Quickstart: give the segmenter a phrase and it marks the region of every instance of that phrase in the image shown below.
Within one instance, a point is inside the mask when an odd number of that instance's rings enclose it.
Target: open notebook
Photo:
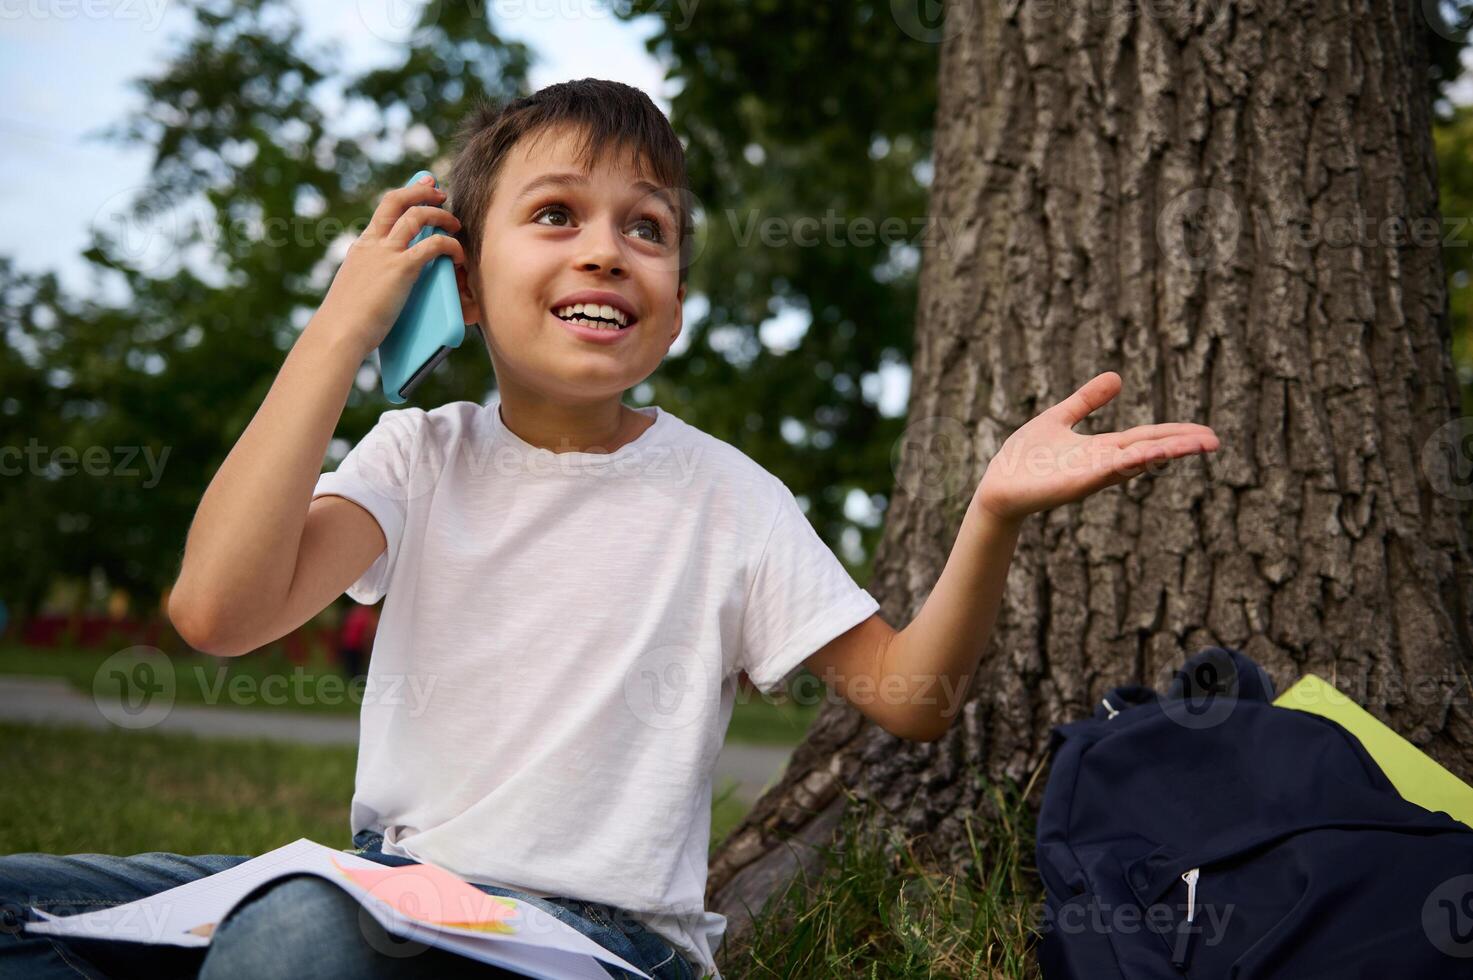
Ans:
[[[390,934],[440,948],[533,977],[551,980],[609,980],[599,960],[649,980],[647,974],[533,904],[485,893],[447,871],[427,864],[391,867],[302,838],[234,867],[137,901],[78,915],[56,916],[34,909],[44,920],[25,924],[28,931],[58,936],[180,946],[208,946],[215,927],[237,903],[263,883],[294,873],[316,873],[351,894]]]
[[[1430,811],[1443,812],[1473,827],[1473,789],[1376,718],[1328,682],[1314,674],[1306,674],[1273,702],[1277,705],[1317,714],[1336,722],[1357,737],[1403,798]]]

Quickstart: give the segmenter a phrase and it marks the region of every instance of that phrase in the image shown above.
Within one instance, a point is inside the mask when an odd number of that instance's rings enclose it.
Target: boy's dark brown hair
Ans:
[[[666,117],[642,90],[616,81],[587,78],[547,86],[533,94],[504,103],[484,99],[478,102],[457,129],[448,181],[447,206],[462,223],[456,237],[463,245],[469,270],[477,269],[485,219],[496,184],[509,152],[524,138],[567,125],[582,135],[577,160],[584,169],[590,169],[595,161],[612,153],[635,154],[637,163],[657,185],[668,191],[676,212],[680,250],[679,283],[685,283],[692,236],[684,149]]]

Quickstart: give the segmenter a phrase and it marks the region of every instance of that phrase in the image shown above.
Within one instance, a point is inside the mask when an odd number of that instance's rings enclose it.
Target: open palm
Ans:
[[[1212,428],[1195,423],[1163,423],[1138,426],[1124,431],[1083,436],[1071,428],[1120,393],[1121,377],[1113,371],[1095,376],[1073,394],[1029,421],[1010,436],[988,466],[972,503],[1000,520],[1016,522],[1030,514],[1082,499],[1100,490],[1133,478],[1155,463],[1182,456],[1215,451],[1220,443]]]

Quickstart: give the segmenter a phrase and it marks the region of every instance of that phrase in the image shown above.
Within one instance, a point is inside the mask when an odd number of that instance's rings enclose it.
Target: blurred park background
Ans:
[[[556,81],[595,75],[639,86],[669,115],[688,146],[694,195],[714,213],[693,271],[684,332],[661,371],[629,395],[631,404],[660,404],[743,449],[789,483],[823,535],[863,583],[892,478],[889,455],[904,412],[920,221],[924,219],[936,48],[901,32],[883,4],[805,13],[737,4],[637,5],[567,2],[504,4],[244,1],[17,7],[0,24],[1,68],[15,95],[0,115],[11,222],[0,233],[0,295],[7,355],[0,364],[0,421],[8,560],[0,574],[0,721],[11,738],[7,850],[258,852],[299,836],[345,841],[354,759],[350,728],[363,690],[331,683],[350,674],[338,650],[350,601],[344,597],[298,631],[243,658],[222,661],[188,649],[163,615],[194,508],[328,286],[352,233],[384,192],[424,166],[443,173],[449,135],[473,98],[519,96]],[[730,752],[718,774],[713,845],[782,766],[818,706],[751,697],[737,707]],[[807,213],[901,219],[905,230],[887,242],[766,245],[751,233],[754,220]],[[489,360],[476,334],[415,394],[418,405],[488,398],[494,389]],[[330,470],[387,408],[368,360],[322,467]],[[167,672],[167,719],[104,710],[136,681],[154,684]],[[218,739],[250,732],[239,712],[263,714],[256,728],[283,737],[246,751]],[[855,44],[874,68],[829,78]],[[300,714],[325,716],[338,727],[291,726]]]
[[[558,0],[512,4],[223,1],[71,7],[15,7],[0,24],[4,206],[12,220],[0,224],[0,297],[6,353],[0,361],[0,514],[7,540],[0,589],[6,612],[0,658],[0,730],[7,739],[7,806],[0,817],[7,850],[256,853],[301,836],[346,847],[355,750],[322,734],[242,744],[185,730],[109,719],[119,653],[150,646],[167,659],[175,721],[199,711],[254,712],[282,731],[286,713],[351,724],[356,708],[337,649],[347,598],[283,640],[235,661],[190,652],[162,615],[192,515],[209,480],[258,406],[352,240],[344,228],[367,217],[380,195],[423,167],[442,173],[450,133],[473,98],[517,96],[556,81],[594,75],[637,84],[665,110],[687,146],[692,190],[704,209],[683,334],[660,371],[628,394],[631,405],[658,404],[748,453],[792,487],[819,533],[865,585],[894,476],[891,455],[904,423],[936,97],[936,47],[888,2],[797,4],[724,0],[615,4]],[[1473,228],[1473,84],[1461,74],[1462,45],[1439,38],[1432,81],[1453,334],[1465,415],[1473,415],[1473,362],[1468,326]],[[713,845],[800,740],[817,707],[750,697],[737,710],[730,742],[753,749],[718,780]],[[417,405],[489,398],[495,379],[475,332],[415,395]],[[752,230],[766,217],[890,221],[902,234],[771,240]],[[323,467],[330,470],[388,407],[366,361]],[[310,695],[266,696],[273,676]]]

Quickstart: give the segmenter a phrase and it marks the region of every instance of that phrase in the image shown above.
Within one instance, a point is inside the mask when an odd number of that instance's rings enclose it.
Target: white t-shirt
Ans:
[[[368,828],[384,833],[383,851],[443,866],[469,880],[626,908],[712,974],[727,918],[704,910],[714,765],[730,720],[741,669],[763,693],[774,692],[803,659],[880,608],[818,536],[786,486],[744,453],[656,406],[638,409],[656,422],[614,453],[553,452],[530,445],[505,427],[494,396],[487,406],[462,400],[431,409],[391,409],[313,492],[352,499],[374,514],[388,547],[346,594],[368,605],[387,595],[373,647],[362,711],[351,833]]]

